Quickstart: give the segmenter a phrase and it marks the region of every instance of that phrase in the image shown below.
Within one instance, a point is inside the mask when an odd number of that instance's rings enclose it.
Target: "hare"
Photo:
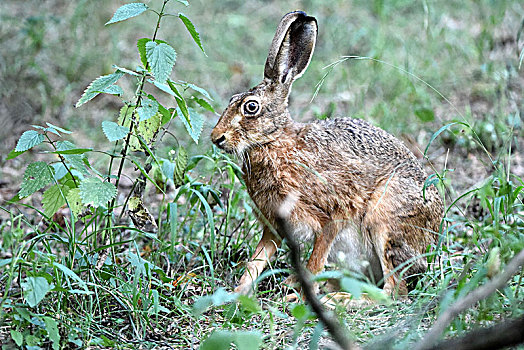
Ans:
[[[340,118],[306,123],[293,122],[288,109],[288,98],[293,82],[302,75],[308,66],[315,47],[317,32],[317,20],[300,11],[287,13],[282,19],[270,47],[264,71],[264,80],[249,91],[234,95],[211,133],[212,142],[226,152],[236,154],[242,163],[244,178],[248,193],[259,210],[260,221],[263,226],[263,235],[235,291],[246,294],[252,292],[253,284],[281,243],[273,228],[283,206],[287,205],[287,221],[292,228],[293,238],[300,242],[315,241],[306,267],[315,275],[323,270],[328,259],[363,274],[383,288],[390,295],[407,293],[410,279],[426,271],[428,265],[423,255],[435,241],[443,211],[442,201],[436,188],[432,185],[423,190],[426,174],[416,158],[401,141],[383,130],[359,119]]]

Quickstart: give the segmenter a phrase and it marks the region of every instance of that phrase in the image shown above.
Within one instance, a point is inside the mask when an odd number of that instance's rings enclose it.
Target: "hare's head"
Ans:
[[[283,17],[278,27],[270,48],[265,66],[263,82],[246,92],[234,95],[228,105],[211,134],[211,140],[219,147],[230,153],[242,154],[251,148],[269,143],[277,139],[281,134],[285,126],[292,122],[287,109],[288,98],[292,83],[303,74],[309,63],[315,46],[317,31],[317,24],[315,18],[307,16],[304,12],[298,11],[287,14]]]

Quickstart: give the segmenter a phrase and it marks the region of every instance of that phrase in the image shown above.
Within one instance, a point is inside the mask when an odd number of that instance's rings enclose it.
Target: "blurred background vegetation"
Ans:
[[[346,1],[194,1],[185,11],[201,33],[208,57],[203,56],[196,45],[187,39],[188,34],[181,23],[166,20],[159,37],[172,42],[179,55],[174,78],[194,82],[211,91],[216,100],[216,109],[220,112],[232,94],[259,83],[268,47],[280,17],[291,10],[301,9],[317,17],[320,29],[317,49],[307,73],[295,85],[291,106],[295,119],[310,120],[320,116],[355,116],[365,118],[397,135],[411,134],[421,146],[429,141],[427,131],[455,118],[461,119],[457,112],[429,88],[393,65],[414,74],[438,90],[451,101],[471,124],[478,125],[488,146],[495,150],[511,127],[520,128],[520,109],[522,105],[522,70],[518,71],[519,53],[516,38],[524,11],[521,1],[406,1],[402,0]],[[150,35],[152,13],[117,25],[103,27],[121,1],[5,1],[1,3],[0,40],[3,46],[0,55],[0,137],[3,154],[13,148],[18,135],[28,124],[49,121],[80,131],[88,140],[94,136],[92,130],[99,127],[98,120],[105,115],[115,113],[118,107],[118,98],[100,97],[105,101],[76,110],[72,106],[93,77],[109,73],[113,64],[133,68],[137,66],[136,39]],[[346,55],[357,55],[383,60],[386,64],[363,60],[352,60],[338,66],[325,82],[314,102],[310,103],[316,85],[327,71],[322,68]],[[208,115],[207,127],[214,125],[217,117]],[[209,148],[209,139],[203,138],[204,148]]]
[[[300,8],[318,19],[319,29],[316,51],[305,75],[294,84],[290,107],[293,118],[303,121],[342,116],[363,118],[400,137],[421,157],[433,133],[453,121],[467,122],[472,128],[453,127],[444,132],[431,144],[425,164],[429,172],[444,172],[448,198],[453,200],[474,186],[483,188],[479,195],[467,197],[467,203],[453,206],[448,213],[451,237],[447,237],[453,278],[459,273],[453,261],[460,261],[468,278],[470,260],[481,266],[494,242],[501,247],[504,262],[523,244],[518,242],[522,234],[522,196],[516,192],[518,209],[507,210],[508,218],[502,226],[490,219],[486,203],[499,195],[503,180],[524,175],[522,114],[524,106],[523,32],[524,6],[519,0],[424,0],[420,1],[392,0],[215,1],[193,0],[188,8],[172,3],[173,12],[184,12],[199,30],[207,56],[203,55],[180,21],[164,20],[158,38],[169,42],[178,54],[172,78],[197,84],[211,93],[215,110],[220,113],[233,93],[241,92],[260,82],[268,48],[279,20],[286,13]],[[24,167],[29,161],[43,156],[34,151],[6,162],[8,152],[14,148],[21,133],[32,124],[52,123],[73,131],[76,146],[102,149],[108,146],[100,125],[102,120],[116,117],[122,104],[116,96],[100,95],[92,102],[77,109],[73,106],[93,78],[114,72],[113,64],[133,69],[139,64],[136,39],[151,36],[156,16],[151,12],[115,25],[103,26],[124,1],[80,0],[1,0],[0,6],[0,203],[17,194]],[[239,273],[239,265],[230,264],[230,260],[240,262],[249,256],[258,230],[246,196],[233,189],[234,176],[230,174],[231,188],[223,187],[216,162],[214,166],[199,164],[191,174],[218,189],[238,207],[232,210],[231,236],[220,238],[221,249],[214,277],[224,278],[217,285],[231,286],[235,279],[230,272]],[[203,239],[204,229],[191,218],[182,222],[183,230],[177,240],[178,245],[169,248],[170,258],[181,268],[176,259],[194,262],[181,246],[186,244],[196,251],[200,268],[207,273],[206,258],[197,247],[210,245]],[[209,132],[219,116],[208,112],[200,144],[193,144],[182,125],[175,123],[174,135],[193,155],[210,154]],[[207,322],[220,322],[214,319],[203,322],[185,319],[188,307],[175,303],[170,305],[181,321],[179,326],[190,340],[194,329],[200,336],[208,333]],[[387,314],[387,309],[376,309],[380,318],[375,325],[366,324],[354,337],[366,340],[387,327],[395,327],[399,314]],[[475,316],[487,321],[511,313],[518,304],[504,300],[485,304]],[[358,56],[364,58],[346,60],[330,70],[325,68],[343,56]],[[205,291],[185,290],[181,293],[202,295],[215,289],[214,279]],[[157,152],[166,154],[177,145],[165,141]],[[125,99],[131,99],[135,89],[132,80],[122,80],[130,94]],[[489,158],[504,165],[506,172],[496,173]],[[9,213],[0,212],[0,228],[7,227]],[[370,320],[370,315],[360,311],[350,317]],[[432,276],[444,286],[452,277]],[[462,324],[454,324],[458,332],[468,327],[467,316]],[[162,1],[145,1],[152,8],[158,8]],[[190,206],[185,213],[197,216],[199,211]],[[276,331],[274,344],[285,343]],[[226,214],[217,210],[216,225]],[[402,305],[395,305],[399,313],[406,311]],[[497,316],[491,315],[495,307],[500,307]],[[157,256],[150,260],[159,263],[163,258]],[[323,81],[312,103],[317,85]],[[3,246],[0,257],[8,256]],[[511,240],[515,246],[503,245]]]

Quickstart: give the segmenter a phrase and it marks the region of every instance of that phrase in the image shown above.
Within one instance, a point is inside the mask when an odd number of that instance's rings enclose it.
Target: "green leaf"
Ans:
[[[81,200],[80,193],[80,189],[78,188],[74,188],[69,191],[68,192],[66,196],[69,207],[75,218],[78,218],[78,215],[83,211],[84,207]]]
[[[142,121],[150,119],[152,117],[158,112],[159,108],[159,104],[157,101],[147,98],[143,98],[141,102],[141,107],[137,108],[137,112],[139,116],[139,120]]]
[[[86,282],[79,277],[76,273],[64,265],[60,264],[61,263],[54,262],[53,265],[54,266],[63,272],[66,277],[70,280],[72,280],[76,281],[81,288],[88,293],[83,293],[86,294],[92,294],[92,293],[88,288]]]
[[[255,350],[259,349],[262,344],[262,334],[257,331],[235,331],[234,334],[234,343],[237,347],[238,350]]]
[[[196,44],[199,46],[203,53],[207,56],[201,42],[200,35],[193,24],[183,13],[179,13],[179,17],[182,21],[191,35]]]
[[[161,83],[165,83],[169,77],[176,60],[176,52],[171,46],[166,43],[162,43],[158,44],[152,41],[146,42],[146,51],[147,61],[156,80],[157,80]]]
[[[20,332],[16,330],[13,329],[10,331],[11,337],[16,344],[17,346],[21,347],[23,343],[23,334]]]
[[[86,89],[81,97],[78,101],[75,106],[77,108],[95,97],[102,91],[112,85],[116,83],[125,73],[118,71],[117,72],[107,75],[99,77],[92,82]]]
[[[137,46],[139,53],[140,58],[144,68],[148,66],[147,63],[146,44],[152,40],[148,38],[142,38],[137,41]]]
[[[15,148],[15,152],[23,152],[28,150],[40,144],[44,141],[44,135],[41,134],[34,130],[31,130],[24,132],[19,139]]]
[[[24,151],[18,152],[13,149],[7,156],[6,160],[8,160],[13,159],[26,152],[27,151]]]
[[[117,191],[116,187],[111,183],[102,181],[101,179],[94,177],[89,177],[82,181],[79,187],[80,191],[80,196],[84,204],[88,205],[92,205],[95,207],[99,207],[107,204],[111,200],[116,197]]]
[[[204,117],[193,109],[188,107],[189,116],[190,114],[191,125],[188,124],[185,118],[180,118],[186,129],[189,134],[196,144],[198,144],[199,138],[201,134],[203,128],[204,122]],[[181,112],[180,111],[177,107],[177,112]]]
[[[198,92],[208,99],[208,100],[213,101],[213,100],[208,92],[204,89],[192,83],[190,83],[184,82],[184,85]]]
[[[42,198],[42,205],[44,210],[44,214],[48,217],[50,217],[56,213],[62,206],[66,204],[65,196],[66,196],[70,189],[68,186],[62,185],[54,185],[45,191]]]
[[[48,281],[43,277],[26,277],[25,282],[22,282],[21,285],[23,290],[24,298],[30,307],[34,307],[39,304],[50,290],[54,288],[54,285],[48,283]]]
[[[70,155],[74,155],[83,154],[87,152],[89,152],[93,150],[92,148],[70,148],[72,149],[67,149],[51,152],[49,153],[55,154]]]
[[[175,164],[173,172],[173,180],[176,188],[184,184],[184,176],[188,161],[188,154],[184,147],[180,146],[178,150],[178,154],[175,160]]]
[[[192,127],[191,118],[189,114],[188,107],[186,102],[182,95],[180,94],[176,88],[174,83],[172,81],[168,80],[168,85],[175,95],[175,98],[177,102],[178,107],[178,111],[183,115],[186,120],[187,124],[191,127]]]
[[[114,122],[110,121],[103,121],[102,124],[102,128],[105,135],[110,142],[113,142],[122,139],[128,135],[129,131],[130,131],[128,127],[122,126]]]
[[[75,146],[72,142],[66,141],[57,141],[55,145],[56,145],[56,150],[61,153],[69,167],[73,168],[85,175],[89,174],[89,173],[84,162],[85,155],[81,154],[76,154],[77,150],[83,150],[85,149],[80,149]],[[71,154],[67,153],[70,151],[74,153]]]
[[[194,315],[199,316],[211,306],[219,306],[230,303],[236,300],[239,294],[233,293],[229,293],[223,288],[218,288],[213,295],[206,295],[197,299],[194,303],[192,311]]]
[[[51,128],[55,129],[66,134],[71,134],[72,132],[68,130],[61,128],[52,124],[48,122],[46,122],[46,125]]]
[[[189,6],[189,2],[185,0],[176,0],[176,1],[185,5],[186,7]]]
[[[311,314],[306,305],[302,304],[297,304],[292,308],[291,312],[293,316],[294,317],[298,320],[303,320],[309,318],[310,314]]]
[[[106,88],[101,91],[103,93],[119,96],[123,95],[124,91],[123,90],[120,86],[116,85],[110,85],[110,86]]]
[[[195,101],[202,107],[210,112],[215,113],[217,113],[216,112],[212,106],[205,100],[200,98],[194,98]]]
[[[126,68],[120,67],[116,65],[112,65],[112,68],[116,69],[116,70],[136,77],[140,77],[140,74],[132,70]]]
[[[53,318],[49,317],[43,317],[45,325],[45,328],[48,334],[49,339],[52,341],[52,346],[53,350],[59,350],[60,348],[60,337],[57,322]]]
[[[30,195],[44,187],[53,181],[54,170],[50,167],[44,162],[39,161],[29,164],[24,173],[23,181],[20,190],[18,194],[20,198],[29,196]]]
[[[122,6],[117,9],[113,16],[105,25],[106,25],[122,21],[139,15],[144,12],[149,8],[146,4],[140,3],[131,3]]]
[[[228,350],[231,348],[231,344],[235,344],[238,350],[258,350],[262,344],[262,334],[257,331],[234,331],[216,330],[201,344],[200,350]]]
[[[200,346],[200,350],[229,350],[233,341],[234,337],[232,332],[230,331],[215,330]]]
[[[414,111],[414,112],[417,117],[423,122],[430,122],[434,120],[435,118],[434,112],[432,109],[426,108],[419,108]]]

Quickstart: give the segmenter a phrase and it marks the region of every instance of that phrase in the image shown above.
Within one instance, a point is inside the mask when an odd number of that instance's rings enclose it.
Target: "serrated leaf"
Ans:
[[[48,334],[48,336],[52,343],[52,346],[53,350],[59,350],[60,348],[60,337],[57,323],[53,318],[49,317],[45,316],[47,317],[43,317],[45,325],[45,328]]]
[[[54,288],[54,285],[48,283],[48,281],[43,277],[26,277],[25,281],[21,283],[23,291],[24,298],[30,307],[34,307],[39,304],[50,290]]]
[[[160,129],[162,116],[160,113],[156,113],[154,116],[147,120],[140,121],[136,129],[139,136],[141,136],[146,144],[151,144],[151,143]],[[133,139],[132,147],[136,150],[144,151],[143,147],[140,144],[139,140],[136,138]]]
[[[133,76],[137,77],[141,76],[136,72],[126,68],[120,67],[116,65],[112,65],[112,68],[116,69],[116,70]]]
[[[152,41],[146,42],[146,53],[147,61],[156,80],[157,80],[161,83],[165,83],[169,77],[176,60],[176,52],[171,46],[166,43],[162,43],[158,44]]]
[[[146,144],[150,144],[158,132],[161,126],[162,117],[161,113],[157,113],[152,117],[147,120],[140,121],[134,131],[138,136],[142,137]],[[120,115],[118,119],[118,123],[127,127],[129,127],[131,123],[131,114],[135,111],[134,107],[130,106],[123,106],[120,112]],[[137,137],[132,137],[130,141],[130,147],[132,151],[145,151]],[[124,121],[124,116],[127,116]]]
[[[414,113],[422,122],[430,122],[434,120],[435,118],[435,116],[433,110],[428,108],[419,108],[415,110]]]
[[[142,121],[147,120],[152,117],[158,112],[159,108],[159,104],[157,101],[147,98],[143,98],[141,102],[141,107],[137,108],[137,112],[139,116],[139,120]]]
[[[138,48],[140,58],[144,68],[148,66],[147,62],[146,45],[148,42],[152,41],[151,39],[147,38],[142,38],[137,41],[137,50]]]
[[[45,191],[42,198],[42,205],[44,210],[44,214],[49,218],[53,216],[62,206],[66,204],[65,196],[66,196],[70,189],[68,186],[60,185],[54,185]]]
[[[75,218],[78,218],[78,216],[84,209],[80,195],[80,189],[78,188],[74,188],[70,190],[69,190],[66,196],[69,207]]]
[[[30,195],[44,187],[53,181],[54,170],[47,164],[44,162],[40,161],[29,164],[24,173],[24,176],[20,191],[18,194],[20,198],[25,197]]]
[[[31,130],[24,132],[19,139],[15,148],[15,152],[23,152],[28,150],[40,144],[44,141],[44,135],[41,134],[34,130]]]
[[[83,204],[89,205],[93,205],[94,207],[98,207],[106,205],[109,201],[116,197],[117,191],[116,187],[111,183],[102,181],[101,179],[94,177],[88,177],[82,181],[79,187],[80,191],[80,196],[82,200]]]
[[[116,85],[112,85],[102,90],[101,92],[108,94],[119,96],[123,95],[124,91],[123,90],[120,86]]]
[[[122,126],[114,122],[110,121],[103,121],[102,124],[102,128],[105,135],[110,142],[113,142],[122,139],[127,136],[129,132],[129,128],[128,127]]]
[[[122,6],[117,9],[113,16],[105,25],[106,25],[122,21],[139,15],[144,12],[149,8],[146,4],[140,3],[131,3]]]
[[[184,176],[188,161],[188,154],[184,147],[180,146],[178,150],[178,154],[174,162],[173,176],[172,177],[176,188],[184,184]]]
[[[125,73],[118,71],[117,72],[107,75],[99,77],[92,82],[86,89],[81,97],[78,101],[75,106],[77,108],[95,97],[102,91],[112,85],[116,83]]]
[[[58,152],[62,153],[62,157],[65,159],[67,165],[71,168],[73,168],[85,175],[89,174],[89,173],[84,162],[84,154],[78,154],[74,153],[78,150],[82,150],[84,149],[79,149],[72,143],[68,141],[57,141],[55,145]],[[68,154],[69,150],[74,154]]]
[[[201,134],[203,128],[204,122],[204,117],[193,109],[188,107],[188,112],[190,116],[191,126],[187,123],[186,118],[180,118],[186,129],[189,134],[196,144],[198,144],[199,138]],[[181,113],[179,109],[177,109],[177,113]]]
[[[182,21],[191,35],[196,44],[199,46],[203,53],[207,56],[204,49],[201,41],[199,32],[198,32],[193,24],[183,13],[179,13],[179,17]]]

